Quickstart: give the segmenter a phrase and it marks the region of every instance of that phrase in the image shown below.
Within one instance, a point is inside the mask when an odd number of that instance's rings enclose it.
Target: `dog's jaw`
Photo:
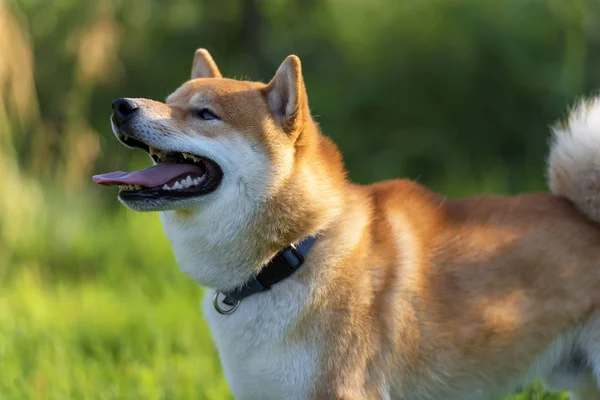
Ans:
[[[171,244],[179,266],[184,273],[203,286],[223,290],[230,290],[244,283],[262,262],[258,242],[248,232],[252,223],[257,205],[246,197],[238,196],[236,188],[224,185],[219,201],[211,202],[201,209],[186,211],[169,211],[161,212],[161,220],[166,234]]]
[[[236,139],[230,138],[227,143],[210,141],[201,139],[204,150],[219,157],[224,170],[224,176],[220,187],[212,199],[188,210],[161,212],[161,218],[165,232],[172,246],[181,270],[203,286],[223,290],[228,290],[243,284],[248,278],[266,260],[265,238],[253,230],[257,217],[268,198],[270,190],[283,177],[275,177],[268,159],[264,154],[240,138]]]

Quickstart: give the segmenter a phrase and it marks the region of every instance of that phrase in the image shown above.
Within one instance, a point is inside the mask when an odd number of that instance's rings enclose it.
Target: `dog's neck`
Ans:
[[[280,250],[304,237],[324,230],[342,211],[344,187],[347,183],[339,155],[333,143],[314,130],[309,141],[297,151],[296,160],[294,170],[276,192],[270,194],[266,200],[259,201],[237,193],[221,193],[222,198],[227,199],[227,204],[212,202],[203,212],[173,211],[160,213],[162,221],[181,270],[203,286],[223,291],[229,291],[242,285],[254,276]]]

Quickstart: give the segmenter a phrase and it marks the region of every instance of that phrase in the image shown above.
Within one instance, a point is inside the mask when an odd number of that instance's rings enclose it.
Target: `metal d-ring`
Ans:
[[[220,294],[224,294],[219,291],[216,291],[213,297],[213,303],[215,310],[219,313],[223,315],[228,315],[233,313],[238,307],[241,301],[239,300],[235,300],[235,303],[228,309],[223,309],[219,304],[219,300],[218,298]]]

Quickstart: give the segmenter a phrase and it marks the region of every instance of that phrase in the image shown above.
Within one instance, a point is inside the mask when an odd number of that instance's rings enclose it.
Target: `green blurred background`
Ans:
[[[222,1],[96,0],[0,0],[0,399],[224,399],[230,396],[199,306],[202,289],[179,272],[155,214],[134,214],[118,204],[115,191],[91,185],[92,173],[147,166],[150,162],[142,153],[127,151],[113,139],[108,121],[111,100],[121,96],[163,99],[188,77],[195,48],[207,47],[227,77],[268,81],[284,57],[293,52],[301,57],[312,110],[323,130],[341,146],[351,178],[362,183],[401,176],[415,179],[453,197],[479,192],[508,193],[545,189],[544,166],[550,124],[565,115],[567,109],[579,95],[589,95],[600,86],[600,0],[232,0]],[[519,399],[563,399],[531,389]]]

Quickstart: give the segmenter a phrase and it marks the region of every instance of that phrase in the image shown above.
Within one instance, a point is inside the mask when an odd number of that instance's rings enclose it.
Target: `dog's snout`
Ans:
[[[112,107],[115,112],[116,120],[117,124],[124,122],[132,118],[138,110],[138,106],[135,101],[125,98],[119,98],[112,102]]]

